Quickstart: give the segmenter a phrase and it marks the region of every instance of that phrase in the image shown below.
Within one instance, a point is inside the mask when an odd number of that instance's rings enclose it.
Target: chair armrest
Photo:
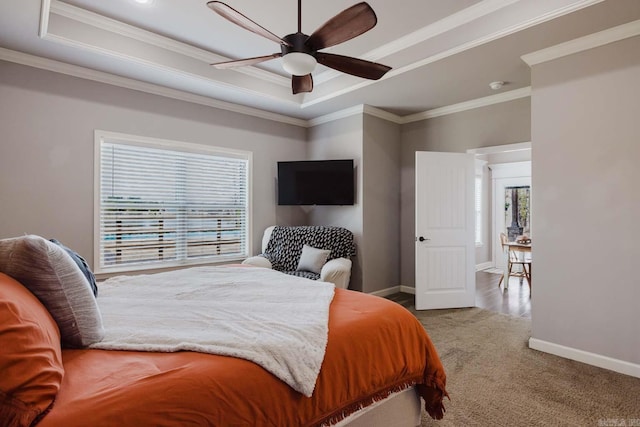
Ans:
[[[322,267],[319,280],[327,282],[334,283],[337,288],[347,289],[349,284],[352,263],[351,260],[344,258],[338,258],[329,261]]]
[[[246,264],[258,267],[272,269],[272,265],[270,261],[266,258],[260,255],[256,256],[255,256],[245,259],[242,263],[242,264]]]

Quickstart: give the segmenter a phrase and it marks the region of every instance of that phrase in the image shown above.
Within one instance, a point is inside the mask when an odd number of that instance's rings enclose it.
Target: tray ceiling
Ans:
[[[283,71],[279,59],[253,67],[219,70],[209,66],[212,62],[271,54],[279,51],[279,45],[233,25],[207,8],[204,0],[154,0],[151,5],[141,5],[132,0],[3,0],[0,5],[0,59],[22,58],[23,63],[47,60],[49,64],[70,64],[88,75],[97,72],[103,82],[109,76],[163,88],[220,102],[306,120],[363,104],[370,105],[400,116],[410,115],[501,93],[525,93],[530,84],[529,68],[520,57],[526,54],[616,26],[640,19],[640,0],[432,0],[368,1],[378,16],[378,25],[363,35],[326,51],[384,63],[394,68],[380,81],[370,81],[339,73],[321,66],[314,71],[315,87],[313,93],[292,95],[289,76]],[[226,0],[228,4],[276,34],[283,36],[296,31],[297,23],[297,2],[293,0],[252,1],[246,0]],[[302,4],[302,31],[309,34],[332,16],[355,3],[341,0],[307,1]],[[507,82],[498,92],[489,89],[489,82],[498,80]]]

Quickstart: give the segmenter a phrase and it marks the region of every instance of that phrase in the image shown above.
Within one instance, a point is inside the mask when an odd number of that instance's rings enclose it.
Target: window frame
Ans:
[[[94,130],[94,228],[93,233],[94,245],[94,270],[96,274],[107,276],[111,273],[119,273],[152,270],[161,270],[179,267],[220,264],[243,260],[248,257],[252,247],[252,195],[253,153],[248,151],[208,145],[149,137],[99,130]],[[100,227],[101,213],[101,178],[102,174],[101,165],[101,150],[103,142],[112,142],[135,146],[186,152],[191,153],[216,155],[230,158],[241,159],[247,161],[246,180],[246,194],[247,200],[246,207],[245,240],[245,252],[239,255],[208,257],[123,265],[111,266],[101,266],[101,231]]]

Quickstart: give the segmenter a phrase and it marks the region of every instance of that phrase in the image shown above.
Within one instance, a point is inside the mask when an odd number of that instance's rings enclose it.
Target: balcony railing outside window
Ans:
[[[249,156],[239,156],[237,151],[226,157],[223,152],[208,152],[210,147],[204,147],[202,152],[194,151],[190,144],[188,152],[179,149],[184,147],[179,144],[170,148],[119,139],[101,137],[100,142],[100,209],[98,221],[99,227],[99,271],[115,271],[122,269],[158,267],[179,264],[188,264],[243,257],[248,254],[248,174]]]

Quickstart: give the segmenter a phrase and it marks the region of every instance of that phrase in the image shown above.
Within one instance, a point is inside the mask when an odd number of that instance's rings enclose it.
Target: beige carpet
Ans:
[[[557,425],[567,426],[640,425],[640,379],[627,376],[529,349],[530,321],[476,308],[469,309],[428,311],[415,314],[426,328],[437,348],[448,376],[447,388],[451,397],[450,401],[445,400],[446,412],[443,420],[436,422],[423,413],[422,426],[528,426]]]

